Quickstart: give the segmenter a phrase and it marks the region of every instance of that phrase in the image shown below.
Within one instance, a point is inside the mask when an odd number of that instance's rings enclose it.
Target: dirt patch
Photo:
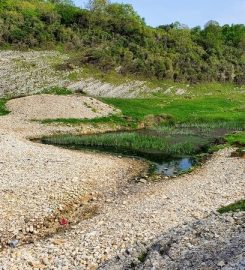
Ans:
[[[14,116],[23,118],[28,119],[38,120],[45,119],[68,118],[93,118],[98,117],[107,116],[116,112],[116,110],[108,105],[101,102],[93,98],[81,96],[68,96],[46,95],[36,95],[10,100],[7,104],[7,108],[11,111]]]

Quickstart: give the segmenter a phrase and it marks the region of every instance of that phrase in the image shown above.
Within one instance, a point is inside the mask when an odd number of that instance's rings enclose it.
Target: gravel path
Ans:
[[[48,127],[22,119],[13,113],[0,119],[0,216],[1,239],[3,244],[8,240],[19,240],[20,245],[26,238],[34,242],[27,245],[4,249],[0,254],[0,268],[5,270],[14,269],[55,269],[70,270],[95,269],[105,261],[123,253],[126,249],[130,252],[134,252],[137,248],[147,244],[161,234],[176,226],[205,217],[222,205],[232,202],[245,196],[245,163],[244,159],[230,157],[231,150],[227,149],[218,152],[201,168],[190,174],[174,179],[151,183],[139,183],[127,182],[143,170],[143,164],[138,161],[106,155],[72,151],[45,145],[41,145],[30,142],[26,138],[59,131],[67,131],[67,127],[50,126]],[[57,225],[59,221],[57,211],[62,214],[63,209],[72,204],[71,208],[79,214],[80,207],[97,206],[99,214],[87,220],[81,215],[75,217],[81,222],[72,224],[70,229],[41,240],[36,240],[41,232],[50,224]],[[47,216],[50,223],[45,224]],[[33,103],[34,107],[39,105]]]

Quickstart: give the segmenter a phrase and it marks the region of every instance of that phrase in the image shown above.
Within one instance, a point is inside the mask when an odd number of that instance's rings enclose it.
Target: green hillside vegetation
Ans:
[[[74,6],[71,1],[47,0],[0,0],[0,46],[4,48],[31,49],[60,49],[75,53],[72,63],[78,65],[91,65],[105,72],[114,70],[123,75],[141,76],[163,80],[169,79],[178,82],[188,82],[192,83],[217,81],[222,82],[234,82],[240,84],[245,84],[245,25],[227,25],[221,26],[215,22],[208,22],[204,29],[197,27],[190,29],[179,23],[174,23],[170,25],[164,25],[154,28],[147,26],[144,20],[134,10],[131,5],[114,3],[110,3],[105,0],[98,0],[90,1],[86,10]]]

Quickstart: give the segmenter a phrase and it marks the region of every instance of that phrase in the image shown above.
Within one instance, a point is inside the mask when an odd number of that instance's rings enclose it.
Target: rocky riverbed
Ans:
[[[145,180],[138,183],[132,180],[145,170],[146,166],[141,161],[104,154],[74,151],[30,142],[30,138],[57,133],[72,132],[79,134],[96,131],[96,127],[53,125],[43,125],[33,119],[60,117],[71,118],[70,112],[82,117],[92,118],[113,113],[113,109],[94,99],[90,99],[90,105],[86,106],[87,100],[64,98],[59,101],[59,107],[63,104],[66,109],[65,115],[47,97],[34,96],[30,98],[11,100],[7,106],[13,112],[0,118],[0,270],[54,269],[61,270],[96,269],[101,266],[110,269],[117,269],[132,261],[140,269],[157,269],[158,265],[169,265],[176,269],[208,269],[243,269],[244,243],[243,239],[244,233],[244,219],[242,214],[220,216],[210,215],[220,207],[245,197],[245,160],[238,157],[231,157],[232,149],[224,149],[216,153],[205,165],[191,173],[170,180],[163,178],[156,182]],[[171,258],[161,256],[161,248],[170,240]],[[81,103],[81,110],[77,111],[72,109],[72,101]],[[209,256],[203,265],[202,251]],[[225,246],[230,247],[218,256],[217,250],[224,250]],[[200,238],[194,237],[196,231],[201,231]],[[143,253],[142,262],[135,260]],[[0,89],[7,89],[4,83]],[[210,230],[205,232],[205,226]],[[231,259],[227,260],[229,253]],[[215,265],[211,264],[212,258]],[[175,242],[171,242],[172,237]]]
[[[14,112],[10,114],[0,118],[0,150],[1,169],[0,176],[1,245],[0,262],[1,270],[18,269],[68,269],[95,269],[117,256],[121,257],[128,250],[130,254],[143,250],[162,235],[177,226],[181,227],[204,218],[221,206],[245,197],[244,159],[231,156],[232,149],[225,149],[218,152],[202,167],[189,174],[170,180],[163,179],[158,182],[147,181],[136,183],[132,180],[146,167],[142,162],[126,158],[116,157],[104,154],[99,154],[80,152],[30,142],[27,138],[60,132],[83,132],[87,131],[80,128],[52,125],[42,125]],[[32,101],[33,111],[37,105],[34,97]],[[176,266],[180,262],[176,258]]]

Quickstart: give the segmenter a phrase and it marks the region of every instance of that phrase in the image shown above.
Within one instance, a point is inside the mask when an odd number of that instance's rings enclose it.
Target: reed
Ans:
[[[195,153],[199,147],[200,140],[192,140],[192,137],[189,137],[189,140],[184,140],[179,142],[175,142],[170,138],[168,137],[150,136],[133,132],[125,132],[121,133],[109,133],[97,135],[82,136],[70,135],[61,135],[50,137],[43,138],[41,142],[48,144],[60,145],[61,146],[79,148],[90,148],[99,149],[103,148],[108,149],[109,147],[112,151],[119,152],[130,151],[130,152],[155,153],[161,153],[162,155],[177,156],[175,155],[191,154]]]

